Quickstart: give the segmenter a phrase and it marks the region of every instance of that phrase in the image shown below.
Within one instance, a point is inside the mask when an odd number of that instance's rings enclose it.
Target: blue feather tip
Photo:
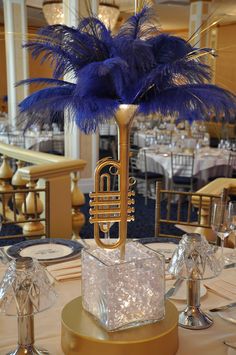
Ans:
[[[211,78],[210,68],[199,60],[200,55],[213,53],[208,49],[197,49],[181,38],[160,33],[156,25],[156,15],[154,9],[149,7],[144,7],[142,11],[136,15],[129,18],[116,35],[112,35],[102,22],[93,16],[82,20],[77,28],[71,28],[64,25],[54,25],[41,29],[36,39],[24,45],[31,51],[33,57],[41,56],[41,62],[48,61],[54,67],[53,78],[35,78],[24,81],[19,84],[45,84],[49,86],[30,95],[19,104],[21,113],[28,113],[28,126],[33,124],[35,120],[46,120],[38,113],[63,111],[68,108],[73,114],[73,118],[80,129],[85,133],[89,133],[97,129],[98,124],[108,120],[113,117],[120,104],[134,104],[139,105],[139,112],[145,114],[158,112],[162,115],[174,115],[178,118],[192,120],[207,117],[210,111],[228,118],[235,116],[236,106],[236,99],[233,94],[214,85],[206,84]],[[74,82],[70,82],[60,79],[70,72]]]

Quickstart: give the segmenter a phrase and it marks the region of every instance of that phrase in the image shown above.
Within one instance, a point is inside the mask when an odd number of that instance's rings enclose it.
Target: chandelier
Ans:
[[[62,24],[64,23],[63,0],[44,0],[43,3],[43,13],[46,20],[49,25]],[[120,13],[119,8],[119,7],[115,5],[114,1],[112,2],[101,2],[99,5],[98,14],[98,18],[111,30],[113,30],[117,22]]]
[[[64,23],[63,1],[64,0],[46,0],[44,1],[43,2],[43,13],[46,20],[49,25],[62,24]]]
[[[98,18],[104,23],[107,28],[110,28],[110,30],[113,30],[116,24],[120,13],[118,5],[117,7],[114,2],[110,3],[106,2],[100,2],[99,5],[98,14]]]

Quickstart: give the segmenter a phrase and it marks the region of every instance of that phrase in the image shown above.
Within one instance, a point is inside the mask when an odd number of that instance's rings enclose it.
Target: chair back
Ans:
[[[156,140],[155,135],[150,135],[146,134],[145,137],[145,146],[148,147],[154,144],[155,144]]]
[[[215,236],[211,229],[211,216],[213,201],[222,197],[218,195],[206,194],[169,190],[163,190],[158,182],[156,185],[156,198],[155,221],[155,236],[158,237],[180,238],[185,232],[198,233],[202,234],[209,240],[215,240]]]
[[[175,153],[171,153],[171,169],[172,177],[178,175],[178,176],[191,177],[193,176],[194,160],[194,154],[185,154]]]
[[[138,170],[137,164],[138,156],[138,152],[140,152],[136,149],[132,149],[132,147],[129,152],[129,171],[130,175],[135,174],[136,170]]]
[[[229,157],[227,169],[227,173],[226,177],[231,178],[235,172],[236,170],[236,153],[234,152],[230,152]]]
[[[172,135],[171,131],[167,132],[169,131],[158,131],[156,135],[156,140],[157,144],[166,145],[167,145],[171,144],[172,140]]]

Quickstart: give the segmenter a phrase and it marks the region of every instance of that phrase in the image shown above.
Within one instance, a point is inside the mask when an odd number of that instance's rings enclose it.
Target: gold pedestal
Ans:
[[[178,347],[178,313],[176,308],[170,301],[166,300],[166,314],[164,319],[160,322],[147,325],[114,332],[107,332],[95,321],[93,317],[82,308],[82,298],[78,297],[66,305],[62,312],[62,336],[61,334],[62,349],[66,355],[94,355],[98,354],[107,355],[128,355],[132,354],[139,355],[172,355],[176,354]]]

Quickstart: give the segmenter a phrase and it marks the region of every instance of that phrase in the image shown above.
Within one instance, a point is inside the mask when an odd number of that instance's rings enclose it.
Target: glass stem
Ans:
[[[224,238],[221,237],[221,245],[222,251],[223,253],[224,243]]]
[[[236,232],[234,229],[233,231],[232,234],[233,232],[234,241],[233,252],[231,253],[231,257],[235,259],[232,261],[235,261],[236,255]]]

